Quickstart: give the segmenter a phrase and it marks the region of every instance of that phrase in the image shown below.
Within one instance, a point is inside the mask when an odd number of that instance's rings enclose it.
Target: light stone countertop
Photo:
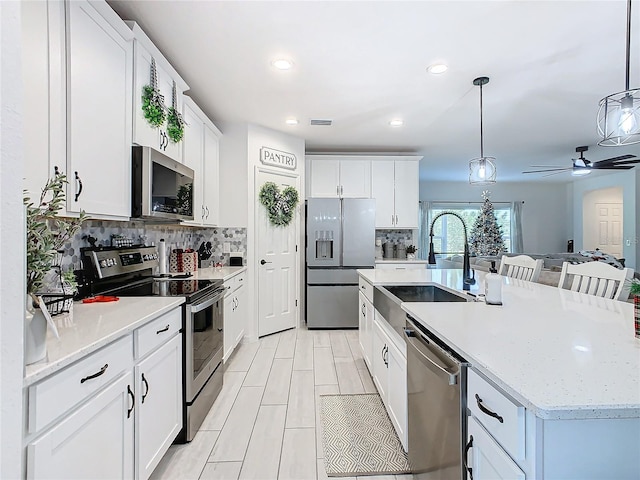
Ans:
[[[247,266],[231,267],[225,267],[217,268],[213,267],[201,268],[194,272],[192,277],[189,277],[189,279],[214,280],[221,280],[226,281],[238,274],[242,272],[247,270]]]
[[[640,418],[640,339],[635,339],[632,304],[559,289],[555,287],[503,277],[503,306],[490,306],[483,302],[453,303],[403,303],[402,308],[467,360],[476,368],[541,419]],[[461,270],[426,270],[359,270],[360,275],[375,285],[437,283],[459,291],[461,286]],[[484,272],[476,272],[477,284],[471,288],[472,294],[484,291]]]
[[[100,302],[84,304],[80,302],[75,302],[71,313],[52,317],[59,331],[60,339],[56,339],[49,327],[47,337],[47,356],[45,360],[26,367],[23,386],[28,386],[50,375],[89,354],[126,335],[141,326],[184,303],[185,297],[159,297],[121,297],[117,302]]]

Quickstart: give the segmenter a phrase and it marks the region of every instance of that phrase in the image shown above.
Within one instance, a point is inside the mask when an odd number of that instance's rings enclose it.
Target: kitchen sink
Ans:
[[[391,326],[401,337],[405,324],[406,314],[401,308],[401,302],[464,302],[471,301],[471,298],[461,294],[457,294],[434,285],[407,285],[403,286],[376,286],[374,290],[374,307]]]

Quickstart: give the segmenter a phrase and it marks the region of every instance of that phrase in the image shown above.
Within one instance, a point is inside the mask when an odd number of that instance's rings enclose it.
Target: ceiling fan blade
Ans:
[[[624,155],[601,160],[593,163],[610,162],[615,162],[623,160],[627,160],[635,157],[635,155],[627,154],[628,155]]]
[[[558,165],[531,165],[530,168],[565,168]]]
[[[555,171],[559,172],[564,171],[571,170],[572,168],[573,167],[568,167],[566,168],[557,168],[540,170],[530,171],[526,171],[522,172],[523,174],[528,173],[541,173]]]
[[[622,165],[626,165],[640,163],[640,158],[636,158],[632,160],[628,160],[611,162],[607,160],[595,162],[593,165],[595,166],[604,165],[610,165],[608,166],[615,165],[613,166]]]
[[[542,175],[541,179],[542,178],[558,174],[563,173],[562,171],[558,171],[556,172],[550,173],[543,175]]]
[[[613,164],[615,165],[599,165],[597,166],[593,165],[589,168],[593,169],[614,170],[626,170],[634,168],[634,166],[630,165],[617,165]]]

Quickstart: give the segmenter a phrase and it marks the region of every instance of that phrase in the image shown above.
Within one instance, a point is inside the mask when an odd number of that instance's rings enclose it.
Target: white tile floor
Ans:
[[[370,393],[376,391],[368,371],[361,357],[357,330],[345,330],[325,331],[302,328],[265,337],[258,342],[240,345],[227,367],[222,391],[193,441],[189,444],[172,446],[152,475],[152,479],[234,480],[245,479],[276,480],[316,480],[327,479],[324,467],[319,415],[319,395],[337,393]],[[410,480],[412,475],[357,477],[366,480]],[[356,480],[352,476],[342,480]]]

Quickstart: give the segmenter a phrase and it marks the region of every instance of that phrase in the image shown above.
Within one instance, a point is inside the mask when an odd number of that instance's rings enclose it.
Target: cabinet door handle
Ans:
[[[504,423],[504,421],[503,417],[494,412],[490,410],[485,406],[484,407],[483,401],[476,392],[475,396],[477,404],[477,405],[482,412],[489,416],[496,418],[500,423]]]
[[[399,222],[398,219],[398,215],[395,215],[395,224],[396,226]]]
[[[75,201],[77,202],[79,197],[81,194],[83,189],[83,185],[77,171],[75,172],[76,188]]]
[[[201,207],[201,218],[205,218],[205,209],[203,205]]]
[[[342,197],[343,193],[343,187],[341,184],[340,189],[340,194]]]
[[[392,223],[391,221],[392,225],[395,225],[394,219],[394,215],[392,213]]]
[[[468,472],[468,474],[469,480],[473,480],[472,469],[472,468],[468,466],[468,453],[469,449],[473,447],[473,436],[471,435],[470,434],[469,441],[466,446],[464,451],[463,462],[464,467]]]
[[[340,193],[340,187],[338,184],[336,187],[336,195],[338,195],[339,197]]]
[[[147,380],[145,377],[144,373],[142,373],[141,378],[143,383],[145,387],[145,391],[142,396],[141,398],[141,402],[144,403],[145,399],[149,392],[149,385]]]
[[[208,220],[209,214],[209,210],[207,206],[205,206],[206,212],[206,217]]]
[[[159,334],[165,332],[169,330],[170,326],[168,323],[164,328],[157,331],[156,334]]]
[[[364,302],[362,305],[362,307],[361,311],[363,316],[364,316],[367,314],[365,313],[366,307]]]
[[[135,397],[131,389],[130,385],[128,385],[127,388],[128,394],[131,398],[131,407],[128,409],[127,414],[127,418],[130,418],[131,414],[135,407]]]
[[[106,371],[109,365],[105,364],[99,371],[93,374],[83,378],[80,381],[81,384],[86,382],[87,381],[98,377],[104,374]]]
[[[388,346],[385,345],[385,351],[384,358],[386,367],[388,368],[389,364],[388,359],[388,354],[389,350]]]
[[[165,131],[164,130],[160,130],[160,149],[165,152],[168,145],[168,137]]]

